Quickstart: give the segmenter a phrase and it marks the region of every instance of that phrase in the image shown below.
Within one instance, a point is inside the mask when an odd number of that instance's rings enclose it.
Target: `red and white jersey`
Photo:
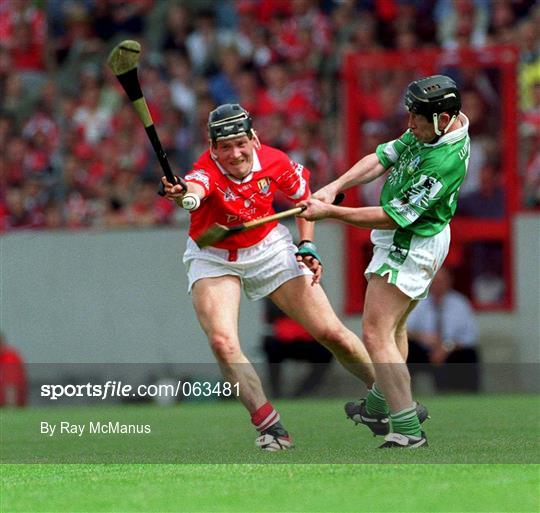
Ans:
[[[215,223],[230,226],[267,216],[275,213],[272,204],[275,191],[279,190],[295,202],[306,199],[310,196],[309,183],[309,171],[302,165],[290,160],[286,154],[274,148],[264,145],[258,150],[254,150],[253,168],[251,173],[242,180],[237,179],[226,172],[221,165],[212,158],[209,151],[205,152],[194,165],[193,169],[184,177],[186,181],[198,184],[205,189],[206,195],[199,209],[192,211],[189,235],[194,240]],[[216,244],[215,247],[232,250],[253,246],[260,241],[277,225],[277,220],[253,229],[233,235]]]

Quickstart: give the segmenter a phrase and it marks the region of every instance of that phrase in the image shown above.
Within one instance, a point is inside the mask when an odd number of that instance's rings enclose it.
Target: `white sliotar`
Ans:
[[[201,201],[199,197],[199,196],[193,193],[186,193],[182,198],[182,207],[187,210],[190,211],[195,210],[200,207]]]

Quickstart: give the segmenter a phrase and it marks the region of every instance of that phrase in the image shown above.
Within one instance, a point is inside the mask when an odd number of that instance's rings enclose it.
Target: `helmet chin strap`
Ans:
[[[439,114],[437,113],[433,113],[433,118],[434,130],[437,136],[441,136],[447,133],[448,131],[456,120],[458,115],[459,114],[454,114],[451,118],[446,128],[442,131],[439,128],[438,118]]]

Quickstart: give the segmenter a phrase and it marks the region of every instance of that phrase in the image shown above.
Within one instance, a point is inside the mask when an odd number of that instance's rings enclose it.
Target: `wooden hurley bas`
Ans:
[[[236,233],[242,232],[262,225],[269,222],[296,215],[305,210],[305,207],[297,207],[268,216],[228,227],[218,223],[216,223],[194,240],[199,248],[210,246]],[[345,197],[343,193],[339,193],[332,204],[337,205],[341,203]]]

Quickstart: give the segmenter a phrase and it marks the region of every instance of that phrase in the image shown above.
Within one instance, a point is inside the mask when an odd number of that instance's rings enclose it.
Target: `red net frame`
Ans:
[[[502,219],[454,218],[451,223],[452,241],[446,265],[457,267],[466,265],[466,253],[467,243],[492,241],[502,245],[503,275],[505,290],[502,299],[494,303],[473,303],[477,310],[512,310],[514,303],[513,276],[512,233],[513,218],[518,210],[521,195],[517,170],[518,141],[517,136],[517,68],[519,56],[518,50],[511,46],[498,46],[479,50],[469,49],[446,51],[436,49],[422,50],[412,53],[396,52],[350,53],[345,56],[342,71],[343,82],[345,151],[347,167],[351,166],[363,156],[359,142],[363,136],[362,130],[363,122],[368,120],[361,99],[365,88],[364,77],[392,70],[403,74],[403,91],[408,82],[416,78],[435,74],[446,68],[473,68],[479,70],[496,69],[499,77],[500,121],[498,139],[501,161],[500,167],[505,195],[505,215]],[[345,311],[349,314],[362,313],[366,283],[363,273],[371,257],[370,231],[345,225]],[[358,194],[349,193],[346,202],[347,206],[358,206],[362,204]],[[401,132],[407,127],[403,124]]]

